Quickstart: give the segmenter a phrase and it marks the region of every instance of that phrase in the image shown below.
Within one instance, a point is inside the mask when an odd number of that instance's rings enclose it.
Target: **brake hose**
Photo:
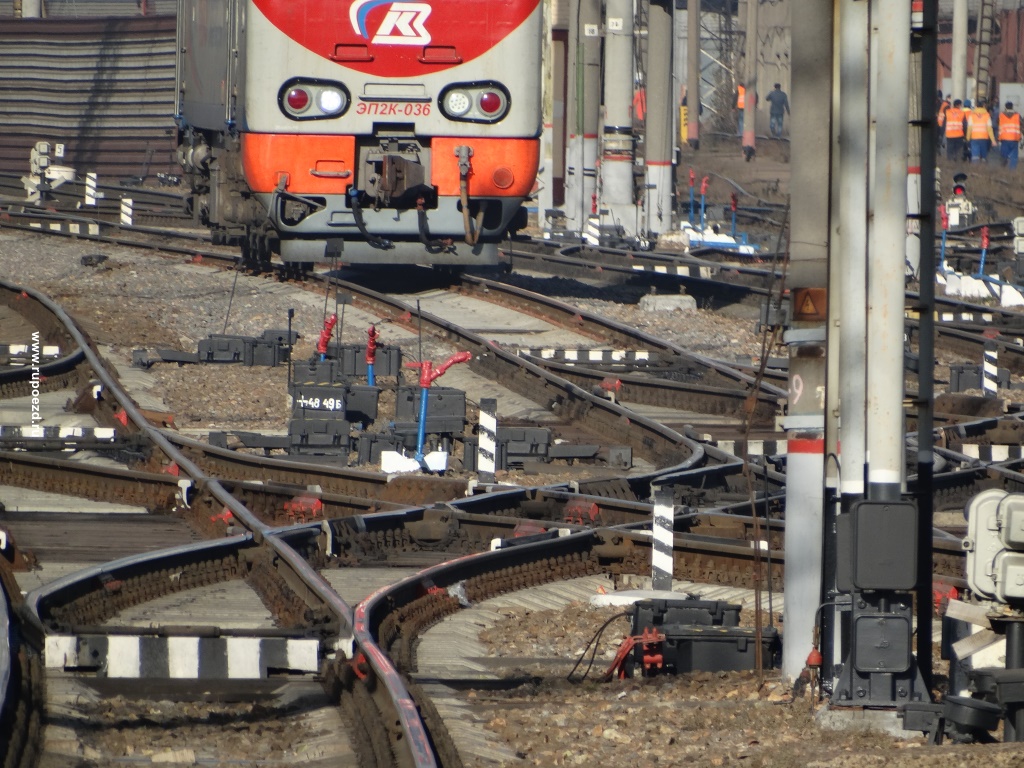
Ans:
[[[373,247],[386,250],[394,248],[393,242],[389,240],[372,234],[367,230],[358,198],[360,193],[357,189],[351,188],[348,193],[356,226],[366,242]]]
[[[482,203],[477,214],[475,232],[471,222],[469,210],[468,187],[468,177],[472,169],[470,159],[473,155],[473,149],[465,145],[461,145],[455,148],[455,153],[459,160],[460,184],[460,191],[466,243],[473,246],[478,242],[480,234],[484,212],[484,204]]]
[[[423,197],[419,197],[416,203],[420,240],[425,246],[427,251],[432,254],[453,250],[453,244],[451,238],[439,239],[431,239],[425,206],[425,201]]]

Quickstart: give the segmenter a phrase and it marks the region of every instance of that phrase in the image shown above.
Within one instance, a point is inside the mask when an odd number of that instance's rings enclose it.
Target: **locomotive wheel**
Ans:
[[[269,236],[261,232],[249,230],[241,245],[242,255],[242,268],[256,275],[271,271],[271,249]]]

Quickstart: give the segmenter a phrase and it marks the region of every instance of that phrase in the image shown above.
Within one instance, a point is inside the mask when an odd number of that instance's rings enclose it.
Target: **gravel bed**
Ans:
[[[214,332],[258,336],[266,329],[286,329],[288,309],[295,308],[293,328],[302,336],[293,353],[296,361],[312,356],[326,310],[334,311],[334,299],[265,277],[252,277],[229,270],[189,264],[184,257],[155,258],[130,248],[24,233],[0,235],[0,270],[14,280],[38,288],[65,306],[97,342],[104,343],[126,364],[134,349],[166,348],[195,353],[198,342]],[[286,368],[156,364],[149,369],[154,383],[149,394],[161,400],[180,428],[226,430],[282,431],[287,428]],[[753,319],[699,309],[656,312],[642,311],[636,303],[644,292],[636,288],[602,289],[559,278],[525,278],[520,281],[533,290],[560,297],[583,309],[603,314],[705,355],[747,362],[761,356],[762,342]],[[386,323],[379,325],[380,342],[399,345],[410,360],[416,357],[418,341],[407,334],[394,334]],[[365,337],[364,315],[349,308],[342,341],[363,344]],[[426,338],[423,354],[435,358],[451,352],[444,344]],[[81,257],[97,253],[108,257],[98,266],[82,266]]]
[[[824,728],[820,721],[828,706],[806,687],[795,695],[776,670],[732,672],[696,672],[600,682],[630,624],[627,618],[614,619],[602,636],[593,666],[587,675],[590,643],[602,625],[624,609],[615,607],[595,608],[578,602],[558,611],[503,607],[501,620],[479,635],[491,655],[519,661],[516,674],[533,676],[531,682],[509,691],[478,691],[469,693],[475,715],[489,730],[519,751],[522,766],[613,766],[617,768],[648,768],[652,766],[709,766],[851,768],[886,766],[893,768],[947,768],[985,764],[991,768],[1006,768],[1020,764],[1019,744],[927,746],[922,736],[906,733],[901,736],[854,728],[838,730]],[[560,669],[532,659],[564,659]],[[749,625],[751,617],[741,615],[741,624]],[[585,659],[568,679],[578,659]]]

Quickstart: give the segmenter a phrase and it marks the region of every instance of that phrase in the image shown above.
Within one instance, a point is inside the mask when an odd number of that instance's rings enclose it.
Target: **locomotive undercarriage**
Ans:
[[[303,194],[281,186],[270,193],[252,193],[242,170],[239,140],[234,136],[193,132],[179,149],[179,158],[191,185],[195,208],[211,231],[215,243],[239,245],[244,267],[254,271],[269,271],[272,254],[279,253],[283,262],[301,271],[313,263],[337,259],[347,263],[392,264],[486,265],[498,263],[498,246],[512,223],[525,218],[520,199],[472,197],[440,194],[425,181],[430,178],[429,152],[414,139],[394,136],[359,145],[355,179],[339,179],[339,187],[349,188],[345,194]]]
[[[279,249],[277,234],[268,220],[264,206],[253,196],[244,177],[238,138],[220,133],[204,132],[192,132],[185,136],[186,142],[179,145],[178,158],[185,171],[193,197],[193,208],[199,216],[202,224],[210,228],[213,244],[234,245],[240,248],[243,268],[256,272],[270,271],[272,254]]]

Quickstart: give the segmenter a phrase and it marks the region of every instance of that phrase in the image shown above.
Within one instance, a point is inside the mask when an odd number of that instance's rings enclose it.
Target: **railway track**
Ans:
[[[180,590],[215,590],[239,580],[257,597],[262,624],[272,615],[276,639],[315,638],[326,713],[337,709],[367,725],[360,733],[340,732],[332,742],[337,761],[358,754],[356,764],[454,765],[467,746],[450,716],[459,707],[437,690],[415,654],[415,639],[439,619],[462,612],[462,593],[472,605],[531,586],[579,578],[615,579],[649,573],[651,540],[647,528],[651,482],[670,483],[677,506],[673,567],[675,578],[739,588],[781,584],[781,474],[765,466],[746,467],[733,453],[693,440],[706,460],[659,464],[656,472],[547,489],[514,489],[463,498],[465,483],[399,487],[378,479],[251,457],[237,460],[231,453],[186,440],[171,441],[131,404],[114,395],[100,404],[129,415],[129,423],[153,443],[150,468],[175,466],[181,474],[113,472],[78,481],[73,467],[16,454],[0,456],[0,468],[26,486],[43,483],[64,491],[89,487],[85,494],[194,517],[203,541],[97,564],[83,574],[37,590],[18,615],[31,642],[42,646],[44,636],[72,632],[86,638],[126,637],[124,625],[113,632],[110,622],[150,623],[192,638],[181,627]],[[997,477],[1010,490],[1020,481],[1014,462],[989,462],[949,449],[948,480],[939,479],[944,508],[951,508]],[[23,755],[37,750],[41,704],[29,686],[9,702]],[[302,522],[282,516],[283,505],[315,478],[326,510],[322,519]],[[952,585],[959,584],[961,549],[953,537],[937,536],[936,574]],[[954,448],[1013,432],[1011,417],[948,432]],[[419,313],[441,336],[494,354],[494,344],[430,312]],[[420,326],[412,307],[388,297],[363,294],[356,299],[413,330]],[[488,552],[490,542],[540,528],[568,530],[569,536]],[[29,657],[7,667],[20,680],[40,680],[40,661]],[[256,630],[222,626],[216,636],[254,640]],[[54,691],[83,691],[65,672],[55,673]],[[546,301],[528,310],[550,321],[559,316]],[[187,500],[192,512],[183,511],[183,477],[198,493]],[[236,535],[226,540],[227,520],[210,521],[228,509]],[[91,351],[84,353],[100,379],[109,378]],[[471,294],[498,292],[494,283],[478,282]],[[769,541],[765,556],[750,543],[761,535]],[[408,508],[420,492],[431,505]],[[185,604],[199,607],[206,598],[197,593]],[[99,708],[82,712],[100,724]],[[116,691],[109,680],[88,685]],[[110,378],[102,383],[113,394],[118,384]],[[564,322],[582,324],[559,308]],[[69,331],[71,340],[86,348],[80,335]],[[245,482],[261,475],[271,484]],[[208,615],[217,615],[218,603],[213,599]],[[177,722],[177,710],[161,716]],[[735,415],[737,405],[719,407]]]

